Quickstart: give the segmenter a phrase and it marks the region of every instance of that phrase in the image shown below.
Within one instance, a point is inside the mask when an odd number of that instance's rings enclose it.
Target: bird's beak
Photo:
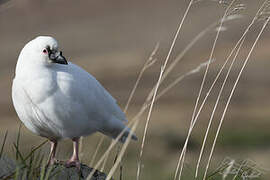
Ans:
[[[67,65],[68,63],[66,59],[62,54],[62,51],[49,51],[49,59],[54,63],[63,64]]]

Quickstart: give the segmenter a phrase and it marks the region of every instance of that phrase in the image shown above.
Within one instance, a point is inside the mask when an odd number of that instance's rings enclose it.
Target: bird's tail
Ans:
[[[128,137],[128,136],[131,132],[130,128],[127,128],[123,121],[121,121],[113,117],[109,122],[105,123],[103,123],[107,126],[103,126],[101,132],[115,139],[122,133],[123,135],[119,138],[119,142],[124,143]],[[132,133],[131,135],[131,139],[133,140],[137,140],[137,139],[136,135]],[[124,130],[124,133],[121,132]]]
[[[122,144],[123,143],[127,140],[129,134],[131,133],[129,127],[124,133],[122,136],[119,140]],[[137,141],[138,139],[135,134],[131,134],[131,139]]]

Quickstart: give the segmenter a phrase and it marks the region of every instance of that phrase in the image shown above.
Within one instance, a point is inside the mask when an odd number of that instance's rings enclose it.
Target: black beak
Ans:
[[[54,63],[63,64],[67,65],[68,63],[66,59],[62,54],[62,51],[49,51],[49,59]]]

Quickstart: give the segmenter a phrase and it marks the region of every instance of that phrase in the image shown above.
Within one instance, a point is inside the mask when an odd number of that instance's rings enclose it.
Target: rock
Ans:
[[[52,167],[52,168],[50,172],[50,176],[49,180],[79,180],[77,179],[83,180],[87,179],[88,175],[93,171],[93,168],[91,168],[83,164],[81,166],[81,172],[77,172],[79,171],[74,167],[68,168],[61,164],[57,164]],[[0,180],[5,179],[7,179],[12,180],[16,170],[16,163],[11,159],[5,156],[0,159]],[[96,170],[93,175],[91,179],[92,180],[105,180],[106,178],[106,174]],[[19,174],[18,176],[21,177],[23,176],[23,169]],[[40,174],[39,170],[36,171],[38,175]],[[48,167],[47,172],[49,172],[49,168]],[[39,177],[36,179],[38,180],[41,178]],[[22,178],[17,178],[20,179],[24,179]]]
[[[87,179],[88,175],[93,171],[93,168],[91,168],[83,164],[81,166],[81,173],[79,173],[77,169],[75,167],[67,168],[60,164],[54,166],[52,171],[51,174],[57,174],[51,179],[59,179],[72,180],[76,180],[80,179],[83,180]],[[91,179],[92,180],[105,180],[106,178],[106,174],[101,172],[97,170],[96,170],[93,175]]]
[[[14,161],[7,157],[6,156],[2,156],[0,159],[0,179],[2,179],[11,175],[15,171],[16,167],[16,165]]]

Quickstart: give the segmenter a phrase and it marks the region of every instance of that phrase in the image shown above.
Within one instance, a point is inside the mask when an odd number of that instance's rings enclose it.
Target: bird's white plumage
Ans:
[[[117,104],[115,99],[111,96],[93,76],[78,66],[68,61],[68,65],[52,63],[48,60],[47,56],[42,54],[42,48],[48,46],[57,50],[58,46],[56,40],[50,37],[43,36],[30,41],[22,50],[17,63],[15,77],[13,81],[12,93],[12,97],[15,109],[19,117],[26,127],[39,135],[52,139],[72,138],[89,135],[95,132],[101,132],[111,137],[115,137],[126,127],[124,123],[126,120],[125,115]],[[127,136],[128,130],[123,137]]]

